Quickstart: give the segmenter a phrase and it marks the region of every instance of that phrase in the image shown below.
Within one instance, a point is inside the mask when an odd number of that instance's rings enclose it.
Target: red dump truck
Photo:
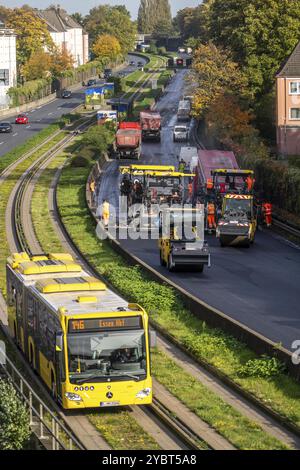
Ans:
[[[141,128],[140,124],[136,122],[121,122],[117,131],[115,141],[115,151],[118,158],[133,158],[139,160],[141,153],[141,141],[142,137]]]
[[[161,141],[161,115],[157,111],[144,111],[140,113],[140,123],[142,131],[142,141],[153,140],[159,142]]]

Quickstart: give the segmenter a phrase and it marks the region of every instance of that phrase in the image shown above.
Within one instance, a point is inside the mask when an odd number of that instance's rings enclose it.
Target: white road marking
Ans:
[[[27,128],[27,129],[31,127],[31,125],[29,125],[25,127]]]
[[[48,115],[52,115],[53,113],[54,112],[50,112],[49,114],[48,112]]]
[[[41,120],[42,119],[38,119],[37,122],[40,122]]]
[[[15,133],[14,135],[13,133],[13,136],[17,136],[18,134],[19,133]]]
[[[5,142],[0,142],[0,146],[1,145]]]

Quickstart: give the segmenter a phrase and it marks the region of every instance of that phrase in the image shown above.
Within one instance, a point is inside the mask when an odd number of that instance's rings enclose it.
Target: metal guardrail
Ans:
[[[28,408],[30,420],[30,426],[34,434],[47,450],[85,450],[82,445],[61,422],[57,416],[53,413],[33,389],[13,363],[3,352],[0,347],[0,370],[6,375],[13,385],[22,400]]]

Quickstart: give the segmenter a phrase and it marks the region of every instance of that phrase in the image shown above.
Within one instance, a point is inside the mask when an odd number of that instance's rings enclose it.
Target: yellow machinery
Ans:
[[[234,246],[248,246],[254,242],[255,235],[257,228],[257,210],[254,201],[254,195],[226,194],[223,199],[221,217],[218,221],[216,233],[217,238],[219,238],[221,246],[225,246],[229,245]]]
[[[129,304],[113,292],[100,280],[90,276],[67,254],[53,254],[45,256],[30,257],[22,252],[12,255],[7,261],[7,293],[9,316],[9,331],[31,364],[33,369],[39,374],[56,399],[66,409],[74,409],[149,404],[152,400],[152,383],[150,371],[150,350],[147,313],[137,304]]]
[[[194,177],[194,174],[189,174],[176,171],[175,166],[159,165],[132,165],[124,167],[120,167],[120,172],[125,178],[129,178],[132,184],[135,182],[139,182],[143,189],[143,197],[141,202],[147,205],[152,204],[166,204],[170,205],[175,204],[180,204],[184,203],[187,196],[187,186],[185,183],[188,179]],[[135,198],[133,197],[131,202],[135,202]]]
[[[202,272],[206,264],[210,268],[210,255],[207,243],[204,240],[204,213],[198,209],[174,208],[170,208],[163,211],[160,215],[160,235],[159,239],[160,261],[162,266],[166,266],[170,272],[178,268],[188,268]]]

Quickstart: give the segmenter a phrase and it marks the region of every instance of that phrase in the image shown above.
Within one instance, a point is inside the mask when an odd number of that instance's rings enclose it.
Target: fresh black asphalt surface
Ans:
[[[300,249],[289,242],[271,232],[264,230],[258,231],[254,245],[249,248],[221,248],[214,236],[207,236],[211,252],[212,268],[204,270],[203,274],[184,272],[169,273],[166,269],[160,266],[158,246],[156,240],[121,240],[122,246],[151,266],[206,303],[220,310],[229,316],[277,343],[281,343],[287,349],[292,350],[292,343],[300,338]],[[175,76],[157,107],[163,116],[162,144],[149,143],[143,144],[141,162],[164,164],[176,164],[181,145],[173,143],[172,136],[173,127],[176,122],[176,109],[182,93],[184,71],[180,71]],[[118,162],[112,162],[103,176],[99,196],[99,202],[106,196],[111,204],[117,206],[119,181]]]
[[[0,157],[22,143],[46,127],[55,122],[64,114],[68,114],[75,108],[84,102],[86,87],[79,87],[78,90],[72,92],[71,98],[67,99],[58,98],[51,102],[41,107],[39,107],[28,112],[29,122],[27,125],[19,125],[15,124],[15,116],[7,118],[5,117],[0,117],[0,122],[10,122],[13,127],[12,133],[0,133]],[[136,69],[136,65],[135,66],[129,66],[123,69],[122,72],[127,74],[134,71]],[[142,59],[129,55],[127,60],[134,60],[136,64],[140,60],[145,63],[144,59]],[[101,81],[97,79],[97,83],[101,83]]]

